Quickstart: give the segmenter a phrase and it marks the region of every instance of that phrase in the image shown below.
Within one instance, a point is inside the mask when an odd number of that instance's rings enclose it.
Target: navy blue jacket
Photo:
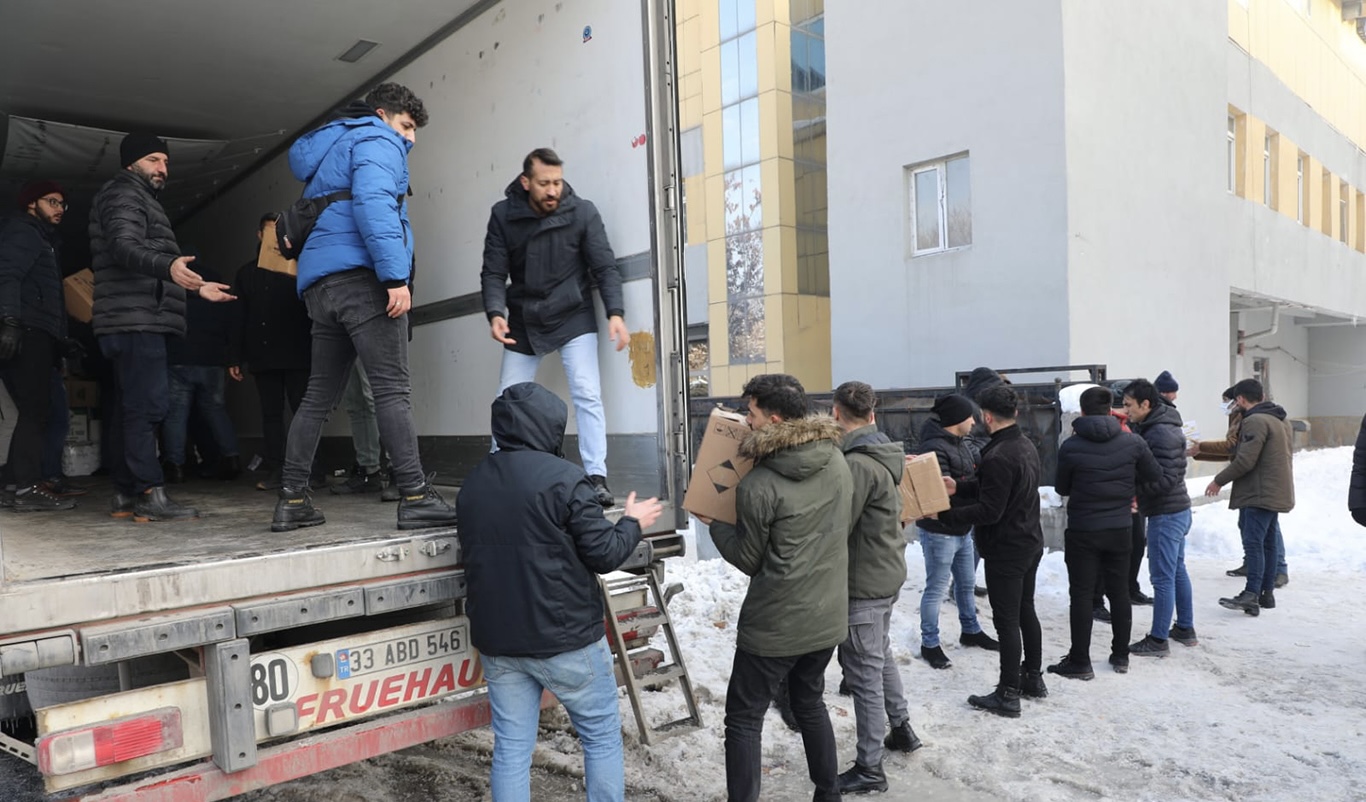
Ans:
[[[1158,482],[1161,478],[1161,469],[1144,440],[1137,435],[1123,431],[1119,419],[1109,414],[1084,416],[1073,421],[1074,436],[1064,441],[1059,448],[1055,489],[1060,495],[1067,496],[1068,530],[1088,532],[1131,528],[1132,523],[1131,505],[1139,482]]]
[[[1153,482],[1140,482],[1138,490],[1139,512],[1146,517],[1179,512],[1190,508],[1191,504],[1185,482],[1187,464],[1185,435],[1182,430],[1182,418],[1174,406],[1160,404],[1153,408],[1144,420],[1136,424],[1131,420],[1130,425],[1146,442],[1161,468],[1162,478]]]
[[[0,227],[0,318],[15,318],[25,327],[45,332],[58,340],[66,336],[66,326],[62,281],[55,245],[55,228],[31,214],[19,213],[4,220]]]

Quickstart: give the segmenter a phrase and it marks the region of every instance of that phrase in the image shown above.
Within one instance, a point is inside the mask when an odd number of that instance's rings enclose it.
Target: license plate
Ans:
[[[392,668],[456,654],[463,654],[467,649],[467,627],[462,623],[440,631],[391,639],[377,644],[344,648],[336,651],[336,668],[338,678],[343,679],[387,671]]]

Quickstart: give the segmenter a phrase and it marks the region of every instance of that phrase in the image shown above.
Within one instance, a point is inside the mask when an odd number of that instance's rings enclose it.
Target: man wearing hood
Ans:
[[[1239,510],[1239,526],[1244,547],[1247,576],[1245,590],[1234,597],[1219,599],[1222,606],[1256,617],[1261,610],[1275,607],[1274,591],[1276,576],[1278,516],[1292,510],[1295,503],[1292,463],[1293,435],[1285,409],[1265,399],[1263,387],[1257,379],[1244,379],[1232,387],[1234,400],[1243,413],[1238,442],[1229,465],[1221,471],[1207,487],[1205,494],[1216,497],[1223,485],[1233,483],[1229,507]]]
[[[853,481],[853,500],[848,548],[849,635],[839,647],[840,663],[856,709],[857,753],[855,765],[839,775],[840,791],[845,794],[887,790],[888,784],[882,765],[884,747],[910,753],[922,745],[911,727],[900,674],[891,651],[890,624],[892,610],[906,577],[905,542],[901,532],[899,485],[904,467],[905,449],[877,430],[875,418],[876,395],[869,384],[855,381],[842,384],[834,391],[833,416],[844,433],[841,447]],[[892,728],[888,736],[884,715]]]
[[[605,636],[603,596],[596,575],[615,570],[632,552],[663,509],[656,498],[637,502],[634,492],[627,497],[622,518],[615,524],[607,520],[584,470],[562,458],[561,451],[567,419],[566,404],[539,384],[521,382],[506,389],[492,405],[492,431],[501,445],[470,472],[457,499],[471,641],[480,653],[489,692],[495,741],[491,782],[497,800],[530,800],[530,764],[536,741],[542,692],[548,689],[564,705],[583,743],[587,797],[592,802],[623,800],[625,787],[617,688],[610,651]]]
[[[1137,496],[1140,513],[1146,516],[1150,581],[1153,587],[1153,619],[1150,631],[1144,638],[1129,647],[1132,656],[1165,657],[1170,653],[1168,637],[1188,646],[1198,645],[1193,619],[1192,588],[1184,560],[1185,540],[1191,526],[1191,503],[1185,486],[1186,460],[1186,443],[1180,414],[1175,407],[1164,402],[1154,385],[1145,379],[1137,379],[1123,389],[1123,403],[1130,427],[1146,442],[1161,470],[1161,477],[1156,481],[1139,483]],[[1176,626],[1172,625],[1173,608],[1176,616]]]
[[[1161,478],[1161,470],[1142,437],[1122,430],[1120,420],[1111,414],[1112,392],[1102,387],[1091,387],[1080,395],[1081,417],[1073,421],[1074,436],[1064,441],[1059,448],[1055,490],[1068,498],[1065,556],[1069,579],[1071,648],[1060,662],[1049,666],[1047,671],[1068,678],[1088,680],[1094,677],[1090,657],[1094,592],[1102,584],[1111,602],[1112,645],[1109,662],[1117,673],[1128,672],[1132,612],[1128,583],[1132,544],[1132,503],[1139,482],[1155,482]]]
[[[400,493],[396,525],[402,530],[454,525],[457,513],[430,484],[419,459],[417,435],[411,408],[408,345],[414,241],[404,201],[409,191],[408,155],[415,143],[417,129],[429,122],[424,105],[407,87],[387,82],[370,91],[363,103],[351,103],[340,117],[301,137],[289,150],[289,164],[296,178],[306,182],[304,197],[341,196],[323,209],[299,256],[297,286],[312,321],[311,376],[306,394],[291,424],[272,531],[287,531],[326,522],[322,512],[313,506],[308,480],[325,419],[341,398],[357,358],[367,374],[373,390],[381,440],[388,449]]]
[[[504,346],[499,385],[500,392],[512,384],[534,381],[542,357],[559,350],[575,408],[581,461],[604,508],[616,503],[606,481],[607,430],[601,395],[598,361],[598,331],[592,295],[593,288],[598,289],[608,321],[608,334],[619,352],[627,346],[630,338],[624,319],[623,282],[598,211],[590,201],[575,194],[563,178],[563,162],[553,150],[539,147],[524,158],[522,174],[507,187],[504,199],[494,205],[488,225],[481,274],[482,299],[493,339]]]
[[[815,800],[833,802],[841,798],[834,733],[823,698],[825,670],[836,647],[849,637],[849,545],[853,487],[850,470],[840,450],[841,429],[831,418],[809,415],[806,393],[794,376],[766,373],[749,379],[742,391],[752,432],[740,445],[739,453],[755,465],[736,487],[737,524],[704,520],[722,557],[751,578],[738,620],[736,653],[726,695],[725,757],[729,802],[754,802],[761,797],[763,717],[783,678],[787,679],[792,712],[802,736],[809,775],[816,786]]]

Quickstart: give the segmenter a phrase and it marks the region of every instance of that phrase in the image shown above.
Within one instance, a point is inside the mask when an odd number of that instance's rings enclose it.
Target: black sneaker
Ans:
[[[127,494],[117,490],[115,494],[111,499],[109,508],[111,517],[118,518],[128,518],[133,516],[135,504],[137,500],[135,495]]]
[[[607,485],[605,477],[600,475],[590,475],[589,479],[595,490],[595,499],[599,505],[605,508],[610,508],[615,506],[615,499]]]
[[[1111,614],[1107,608],[1102,604],[1093,607],[1093,620],[1109,623],[1112,621]]]
[[[1112,654],[1109,658],[1109,663],[1112,667],[1115,673],[1127,673],[1129,668],[1129,659],[1127,655],[1122,655]]]
[[[1067,678],[1086,681],[1094,678],[1095,674],[1090,662],[1075,661],[1070,655],[1066,655],[1057,663],[1047,667],[1047,672]]]
[[[330,492],[339,495],[346,495],[368,493],[381,491],[381,474],[378,469],[368,473],[356,466],[346,481],[330,486]]]
[[[1155,638],[1150,634],[1130,646],[1130,656],[1165,657],[1171,652],[1167,640]]]
[[[960,644],[967,646],[977,647],[988,651],[997,652],[1000,650],[1000,644],[983,631],[977,633],[960,635]]]
[[[1263,609],[1273,609],[1276,607],[1276,603],[1273,590],[1265,590],[1258,596],[1258,604]]]
[[[73,510],[76,505],[73,501],[59,498],[46,491],[43,485],[39,483],[28,487],[17,489],[14,493],[12,508],[15,512],[50,511]]]
[[[1226,571],[1226,575],[1232,577],[1246,577],[1247,573],[1246,570],[1246,562],[1237,567]]]
[[[1289,584],[1289,580],[1288,575],[1285,573],[1277,573],[1274,583],[1274,588],[1279,589]]]
[[[316,526],[325,523],[325,518],[322,512],[313,505],[309,489],[294,489],[281,486],[271,526],[272,532],[282,532],[291,531],[299,528]]]
[[[860,794],[874,792],[884,792],[888,790],[888,784],[886,776],[881,764],[874,766],[864,766],[856,762],[853,767],[837,775],[840,794]]]
[[[457,516],[455,507],[447,503],[430,482],[418,488],[402,491],[398,506],[397,519],[397,529],[402,530],[410,530],[435,527],[456,526]]]
[[[1021,690],[1017,688],[1010,688],[1003,685],[991,693],[983,696],[972,695],[968,697],[968,703],[973,707],[1001,716],[1011,718],[1018,718],[1021,714],[1020,700]]]
[[[63,475],[46,480],[42,483],[46,491],[51,495],[61,498],[79,497],[85,495],[90,491],[86,488],[72,484],[69,478]]]
[[[1185,628],[1177,626],[1172,626],[1169,633],[1170,639],[1189,647],[1199,646],[1199,641],[1196,632],[1193,627],[1189,628]]]
[[[157,521],[188,520],[198,517],[198,511],[174,501],[167,496],[164,486],[156,486],[137,496],[133,507],[132,516],[135,522],[142,523]]]
[[[1153,603],[1153,598],[1140,591],[1130,591],[1130,597],[1131,605],[1138,606],[1151,606]]]
[[[923,744],[910,725],[908,721],[898,725],[892,725],[888,734],[884,740],[884,748],[905,753],[911,753],[921,748]]]
[[[929,647],[921,646],[921,655],[929,664],[932,668],[939,669],[946,669],[951,667],[952,663],[943,651],[941,646]]]
[[[1260,613],[1259,595],[1249,590],[1244,590],[1234,597],[1230,598],[1219,598],[1219,604],[1227,609],[1243,611],[1246,615],[1257,617]]]
[[[1042,699],[1048,697],[1048,691],[1041,671],[1032,671],[1025,669],[1022,664],[1021,671],[1021,681],[1020,694],[1033,699]]]

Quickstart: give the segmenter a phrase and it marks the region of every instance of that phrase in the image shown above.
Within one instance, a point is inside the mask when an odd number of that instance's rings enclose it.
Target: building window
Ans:
[[[1297,156],[1296,165],[1296,169],[1297,221],[1306,226],[1309,224],[1306,213],[1305,202],[1304,170],[1305,166],[1305,157],[1302,153]]]
[[[911,166],[907,170],[909,181],[908,189],[911,255],[918,256],[969,246],[972,240],[971,198],[969,154],[962,154],[948,159]]]
[[[1354,193],[1355,206],[1354,210],[1355,224],[1355,239],[1354,246],[1357,251],[1366,253],[1366,193],[1358,191]]]
[[[764,304],[764,265],[759,104],[755,0],[719,0],[721,49],[722,151],[725,191],[725,239],[728,331],[727,338],[730,364],[763,363],[766,357],[766,336]]]
[[[1263,201],[1266,206],[1273,207],[1273,202],[1275,181],[1274,160],[1274,140],[1275,134],[1269,133],[1264,136],[1263,169]]]
[[[1339,222],[1339,241],[1344,244],[1348,244],[1349,228],[1349,185],[1344,181],[1339,183],[1339,196],[1338,200]]]
[[[1227,171],[1226,188],[1229,193],[1234,193],[1236,189],[1237,165],[1237,120],[1231,113],[1227,118],[1226,159],[1226,167]]]
[[[1332,199],[1333,177],[1325,167],[1321,174],[1321,195],[1320,228],[1322,233],[1327,236],[1332,237]]]

